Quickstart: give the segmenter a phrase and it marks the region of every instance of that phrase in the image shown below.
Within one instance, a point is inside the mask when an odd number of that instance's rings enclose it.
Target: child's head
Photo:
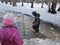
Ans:
[[[13,25],[14,23],[14,14],[10,13],[9,13],[5,14],[5,15],[3,19],[3,22],[5,26]]]
[[[32,13],[35,17],[39,18],[40,16],[40,14],[35,11],[32,12]]]
[[[34,11],[32,12],[33,16],[36,16],[38,14],[36,13],[38,12]]]

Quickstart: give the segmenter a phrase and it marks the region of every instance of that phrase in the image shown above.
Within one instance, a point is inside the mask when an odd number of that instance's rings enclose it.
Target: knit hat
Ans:
[[[14,14],[10,13],[9,13],[5,14],[5,15],[3,19],[3,21],[4,25],[9,26],[9,25],[13,25],[14,23]]]

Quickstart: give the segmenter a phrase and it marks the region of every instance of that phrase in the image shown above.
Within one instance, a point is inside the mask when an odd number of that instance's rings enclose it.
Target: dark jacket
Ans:
[[[40,23],[40,18],[35,18],[34,23],[36,24],[33,24],[39,27]]]

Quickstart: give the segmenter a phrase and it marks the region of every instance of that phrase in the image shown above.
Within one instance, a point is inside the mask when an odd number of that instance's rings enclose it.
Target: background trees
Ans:
[[[13,6],[16,6],[16,1],[17,0],[13,1]]]
[[[33,8],[34,4],[34,0],[29,1],[31,2],[31,8]]]
[[[60,0],[58,0],[59,4],[58,12],[59,10],[60,12]]]
[[[22,1],[22,7],[23,5],[24,7],[23,0]]]
[[[51,1],[49,0],[48,3],[48,12],[51,12]]]
[[[41,8],[43,8],[43,6],[44,0],[41,0],[42,5]]]
[[[51,13],[55,14],[56,12],[57,0],[53,0],[52,3],[51,9]]]
[[[53,13],[51,14],[56,14],[56,10],[57,2],[59,2],[60,4],[60,0],[1,0],[2,4],[4,2],[7,4],[9,1],[10,5],[16,6],[16,3],[21,1],[22,4],[20,5],[24,6],[24,2],[31,3],[31,8],[35,7],[34,6],[34,2],[39,3],[41,3],[41,8],[43,8],[44,4],[44,3],[48,5],[48,12]],[[59,5],[58,12],[60,10],[60,6]]]
[[[5,2],[3,1],[5,0],[1,0],[1,3]]]

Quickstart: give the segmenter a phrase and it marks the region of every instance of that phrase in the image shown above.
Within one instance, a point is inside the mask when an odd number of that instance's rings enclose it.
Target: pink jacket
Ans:
[[[7,27],[4,27],[0,28],[0,41],[2,45],[23,45],[23,41],[21,35],[19,33],[18,29],[14,26],[11,27],[11,26]]]

